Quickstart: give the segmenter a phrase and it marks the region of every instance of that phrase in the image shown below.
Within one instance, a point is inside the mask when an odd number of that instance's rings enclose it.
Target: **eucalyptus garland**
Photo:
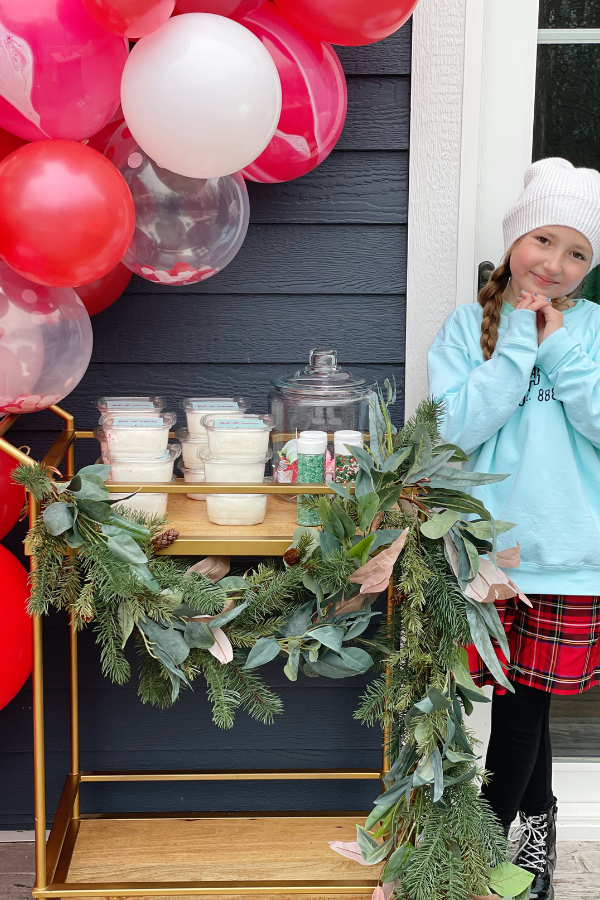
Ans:
[[[282,710],[282,702],[255,671],[263,664],[281,658],[286,676],[294,682],[301,670],[307,676],[341,678],[376,670],[355,715],[363,723],[379,722],[390,739],[385,749],[391,764],[385,786],[364,826],[357,826],[357,842],[332,842],[332,849],[378,871],[380,881],[373,900],[385,900],[393,894],[405,900],[463,900],[480,895],[526,898],[532,876],[507,861],[507,845],[500,825],[478,790],[486,776],[465,719],[475,702],[489,702],[469,674],[464,646],[473,642],[497,681],[512,690],[491,643],[494,638],[509,659],[507,641],[492,599],[523,594],[496,564],[501,555],[503,567],[518,564],[514,551],[497,552],[497,535],[515,526],[493,519],[483,504],[464,490],[508,477],[463,471],[450,464],[469,460],[460,448],[440,442],[441,404],[426,400],[400,432],[390,423],[389,406],[395,402],[395,387],[387,381],[370,408],[371,446],[351,448],[360,468],[353,487],[331,484],[336,496],[314,498],[321,528],[299,528],[282,561],[266,560],[249,572],[230,575],[228,559],[207,558],[199,562],[155,554],[155,542],[165,528],[165,520],[133,515],[114,505],[104,483],[109,467],[93,466],[81,470],[70,482],[54,482],[52,470],[22,465],[14,477],[42,502],[42,513],[28,537],[36,564],[32,574],[31,613],[42,615],[52,605],[69,611],[77,625],[95,627],[104,674],[121,684],[132,675],[123,648],[134,639],[141,659],[139,690],[141,701],[167,707],[202,674],[217,726],[231,727],[238,708],[267,724]],[[373,607],[391,582],[394,593],[391,616]]]

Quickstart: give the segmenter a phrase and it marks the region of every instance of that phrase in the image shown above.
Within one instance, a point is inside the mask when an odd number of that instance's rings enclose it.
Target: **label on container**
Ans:
[[[159,427],[163,426],[163,417],[140,417],[136,418],[122,417],[114,417],[112,424],[117,427]]]
[[[220,401],[222,402],[214,401],[210,402],[198,401],[192,401],[191,406],[193,410],[215,410],[219,411],[224,410],[239,410],[239,404],[234,401]]]
[[[106,409],[114,409],[116,410],[121,409],[125,410],[129,409],[142,410],[151,410],[155,409],[154,403],[151,401],[143,401],[106,401]]]
[[[217,428],[238,429],[255,429],[253,430],[263,429],[263,424],[262,420],[251,420],[239,418],[227,417],[215,417],[212,423],[213,427]]]

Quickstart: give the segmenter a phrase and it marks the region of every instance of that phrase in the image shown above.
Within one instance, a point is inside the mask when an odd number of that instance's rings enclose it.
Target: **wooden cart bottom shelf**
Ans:
[[[237,897],[268,897],[284,900],[300,897],[368,900],[377,882],[377,873],[331,851],[328,841],[356,841],[356,823],[364,820],[366,813],[313,813],[215,815],[195,818],[81,817],[69,869],[62,887],[56,883],[47,891],[37,895],[58,897],[83,896],[164,898],[176,896],[199,897],[207,895],[227,900]],[[201,881],[203,890],[197,893]]]

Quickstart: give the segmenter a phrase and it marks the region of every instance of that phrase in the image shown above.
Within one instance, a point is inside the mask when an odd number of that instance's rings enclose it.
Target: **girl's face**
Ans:
[[[577,230],[564,226],[544,226],[528,233],[514,246],[511,253],[510,264],[514,292],[517,296],[522,290],[543,295],[553,299],[570,294],[577,288],[589,270],[593,253],[589,241]]]

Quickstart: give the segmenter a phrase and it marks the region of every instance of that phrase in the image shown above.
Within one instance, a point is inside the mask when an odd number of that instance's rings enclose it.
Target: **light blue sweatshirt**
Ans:
[[[538,345],[535,312],[503,305],[497,346],[491,359],[484,362],[480,342],[482,308],[477,304],[462,305],[448,316],[431,347],[428,358],[430,394],[445,401],[447,411],[441,430],[443,441],[460,445],[471,458],[464,466],[466,470],[510,474],[506,480],[472,490],[495,517],[518,525],[498,538],[499,550],[521,543],[521,566],[507,572],[523,591],[532,593],[600,595],[600,306],[583,299],[564,313],[564,326]]]

